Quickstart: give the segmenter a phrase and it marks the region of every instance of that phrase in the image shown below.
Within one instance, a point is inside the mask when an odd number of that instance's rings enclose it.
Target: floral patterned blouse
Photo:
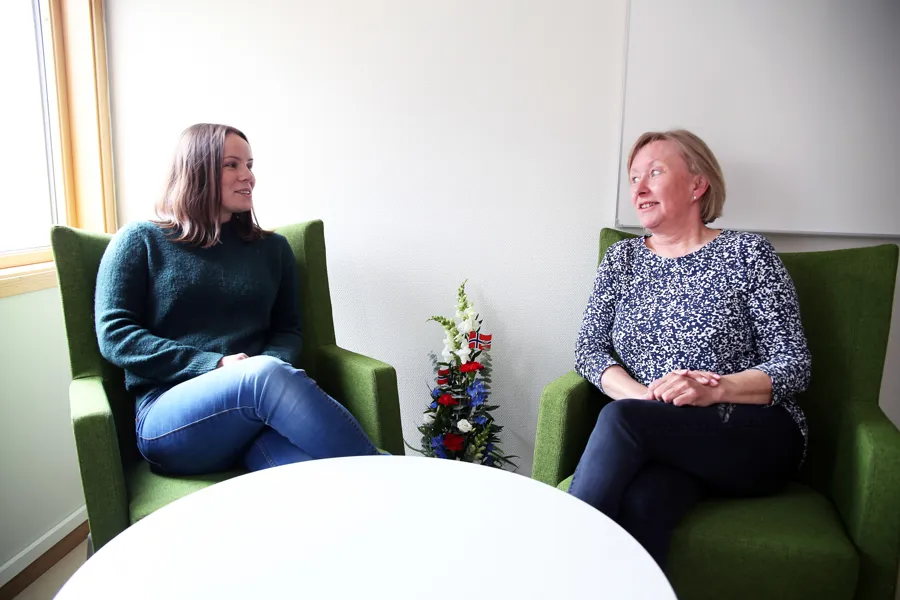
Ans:
[[[683,368],[709,371],[726,375],[757,368],[771,377],[773,389],[773,405],[789,411],[807,441],[808,431],[804,414],[793,398],[808,387],[811,361],[800,317],[799,306],[793,282],[771,244],[761,235],[724,230],[713,240],[693,253],[677,258],[666,258],[649,251],[643,237],[627,239],[610,246],[597,271],[593,292],[586,308],[576,347],[576,371],[602,390],[601,377],[606,368],[617,364],[624,367],[636,381],[646,385],[674,370]],[[719,404],[721,420],[727,421],[733,408],[732,404]]]

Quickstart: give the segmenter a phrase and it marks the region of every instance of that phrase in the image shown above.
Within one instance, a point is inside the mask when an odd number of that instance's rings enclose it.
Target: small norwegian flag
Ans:
[[[478,332],[473,331],[468,334],[469,349],[487,350],[491,349],[492,334],[481,334]]]
[[[447,385],[449,382],[449,375],[450,371],[449,368],[439,368],[437,374],[437,385]]]

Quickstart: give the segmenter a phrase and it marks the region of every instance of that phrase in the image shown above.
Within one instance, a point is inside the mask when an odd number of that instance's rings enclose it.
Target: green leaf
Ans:
[[[425,452],[412,446],[404,439],[404,443],[406,447],[407,447],[411,450],[420,454],[425,454]]]

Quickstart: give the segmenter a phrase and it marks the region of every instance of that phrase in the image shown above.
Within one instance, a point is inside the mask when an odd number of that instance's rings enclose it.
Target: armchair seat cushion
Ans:
[[[215,473],[191,476],[167,476],[152,472],[150,466],[146,461],[137,461],[127,469],[126,478],[129,495],[129,511],[131,525],[160,508],[182,497],[214,484],[245,473],[242,469]]]
[[[740,597],[739,590],[752,589],[758,598],[852,598],[856,587],[859,565],[857,550],[848,538],[838,514],[832,504],[825,496],[802,484],[792,483],[783,493],[773,496],[746,499],[710,498],[697,505],[678,526],[673,535],[667,571],[679,598],[695,599]],[[570,477],[559,484],[559,489],[568,490]]]

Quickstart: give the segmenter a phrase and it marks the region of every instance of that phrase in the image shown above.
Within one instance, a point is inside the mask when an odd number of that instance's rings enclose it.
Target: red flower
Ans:
[[[484,368],[484,365],[478,362],[473,361],[467,363],[460,366],[460,373],[466,373],[480,370]]]
[[[443,441],[444,446],[450,451],[458,451],[462,450],[464,441],[464,436],[450,433],[446,433],[444,436]]]
[[[438,398],[437,402],[442,405],[448,406],[449,405],[458,405],[458,400],[454,399],[452,395],[448,393],[445,393]]]

